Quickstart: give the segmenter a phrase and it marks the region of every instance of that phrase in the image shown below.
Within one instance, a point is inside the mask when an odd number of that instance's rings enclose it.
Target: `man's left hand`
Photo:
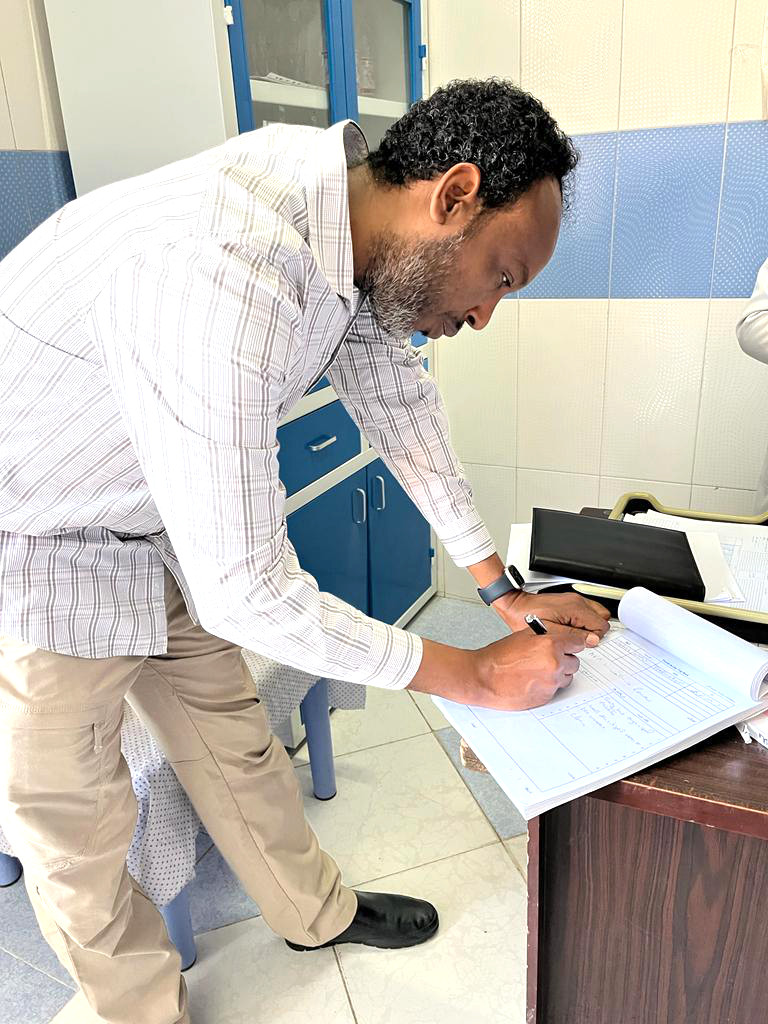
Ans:
[[[494,602],[492,606],[513,632],[526,627],[525,616],[529,614],[535,614],[550,628],[556,631],[559,625],[581,629],[588,633],[586,640],[586,647],[595,647],[608,630],[609,611],[603,606],[576,593],[547,594],[533,594],[517,592],[505,595]]]

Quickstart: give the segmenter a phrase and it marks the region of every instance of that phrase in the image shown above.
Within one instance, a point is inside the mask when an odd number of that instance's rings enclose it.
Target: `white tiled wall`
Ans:
[[[519,469],[517,473],[517,521],[530,521],[532,508],[537,506],[562,509],[568,511],[578,511],[585,506],[597,506],[599,497],[599,477],[595,475],[550,472],[530,469]],[[499,549],[503,557],[507,546]]]
[[[721,122],[726,118],[735,0],[673,0],[624,0],[623,43],[619,127],[624,130],[659,126]]]
[[[443,395],[450,410],[452,439],[459,458],[470,463],[500,465],[515,465],[516,439],[516,398],[518,331],[517,321],[519,301],[501,301],[488,328],[480,332],[463,329],[454,339],[442,339],[435,347],[438,374]]]
[[[526,299],[504,302],[487,333],[438,343],[438,376],[446,398],[455,442],[503,556],[509,520],[523,521],[537,504],[576,510],[585,505],[611,506],[626,491],[648,491],[669,506],[744,514],[752,513],[756,480],[768,441],[768,369],[740,353],[733,329],[746,299],[610,299]],[[483,0],[472,5],[472,17],[460,24],[456,0],[430,0],[429,9],[430,84],[468,75],[502,74],[539,96],[568,134],[576,134],[768,118],[768,84],[760,62],[768,60],[768,0],[586,0],[576,5],[559,0],[520,0],[519,6]],[[472,581],[446,559],[441,569],[447,593],[473,597]],[[488,47],[480,47],[475,36],[492,26]],[[508,37],[519,13],[519,40]]]
[[[708,300],[664,300],[634,299],[610,301],[601,467],[603,475],[690,482],[691,477],[706,333]]]
[[[588,18],[582,3],[565,3],[561,0],[522,0],[522,16],[521,85],[542,101],[565,131],[570,134],[615,130],[617,126],[619,103],[622,13],[623,0],[590,0]]]
[[[753,506],[755,494],[754,490],[747,490],[717,487],[707,487],[695,484],[692,489],[691,506],[697,509],[710,512],[734,515],[751,515],[754,511]]]
[[[733,121],[758,119],[768,117],[768,77],[762,66],[764,62],[768,64],[768,3],[764,0],[737,0],[732,53],[728,118]]]
[[[608,317],[608,300],[520,300],[518,404],[518,465],[522,467],[591,474],[599,474],[600,460],[603,385]]]
[[[734,324],[745,306],[742,300],[721,299],[712,302],[709,321],[698,433],[693,478],[693,484],[743,489],[754,488],[768,441],[768,367],[741,352],[734,340]]]
[[[520,0],[485,0],[479,3],[468,4],[463,0],[429,0],[427,10],[428,48],[427,74],[430,91],[456,78],[485,78],[494,75],[519,81]]]

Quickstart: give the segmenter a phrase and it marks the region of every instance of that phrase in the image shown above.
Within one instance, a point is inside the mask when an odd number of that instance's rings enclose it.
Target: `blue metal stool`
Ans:
[[[23,869],[20,861],[15,857],[5,854],[0,854],[0,888],[8,887],[16,883],[21,877]]]
[[[310,767],[315,797],[320,800],[330,800],[337,794],[331,732],[327,680],[321,679],[310,690],[301,703],[301,719],[305,726]]]

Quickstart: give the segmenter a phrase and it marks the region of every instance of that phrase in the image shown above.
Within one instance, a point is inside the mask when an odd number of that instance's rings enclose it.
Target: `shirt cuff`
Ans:
[[[420,667],[423,654],[423,647],[421,637],[377,621],[373,621],[373,639],[366,662],[372,666],[367,675],[356,680],[359,684],[394,690],[405,688],[411,681]]]
[[[489,557],[496,553],[496,546],[476,509],[467,515],[446,527],[434,528],[449,555],[457,566],[462,567],[472,565]]]

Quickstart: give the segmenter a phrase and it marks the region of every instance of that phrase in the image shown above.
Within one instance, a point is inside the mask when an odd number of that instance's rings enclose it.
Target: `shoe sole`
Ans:
[[[347,944],[354,944],[383,949],[394,949],[407,948],[419,945],[427,941],[434,936],[439,927],[439,919],[438,917],[424,930],[405,940],[396,943],[383,941],[359,942],[338,942],[333,940],[317,947],[310,947],[296,944],[286,939],[286,945],[294,951],[303,952],[309,952],[332,947],[336,945]]]

